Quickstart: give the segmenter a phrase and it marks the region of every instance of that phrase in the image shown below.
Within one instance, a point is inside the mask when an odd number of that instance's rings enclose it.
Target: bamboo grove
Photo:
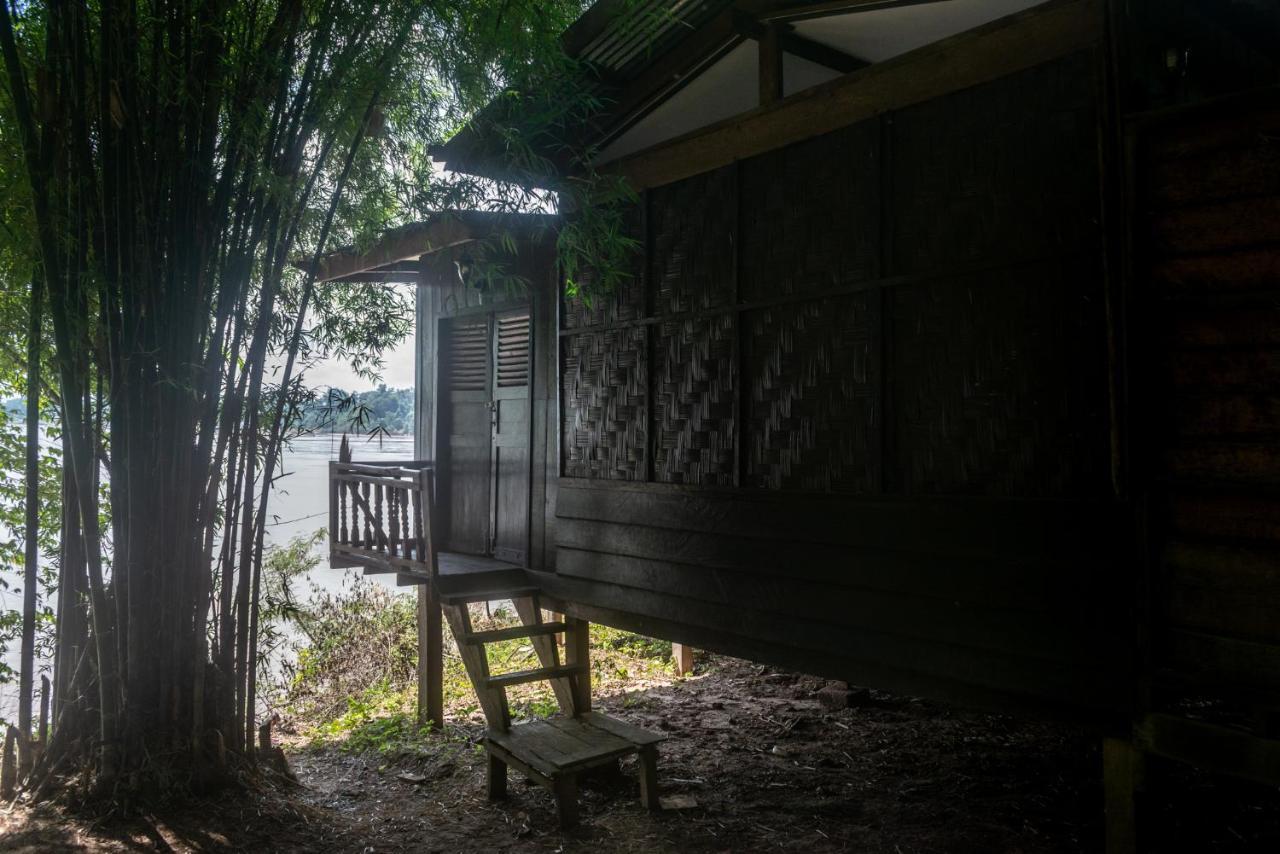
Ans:
[[[20,722],[29,789],[39,791],[82,771],[96,794],[215,785],[251,768],[254,749],[258,619],[268,498],[305,388],[305,368],[319,358],[343,358],[372,377],[381,352],[408,333],[411,315],[404,294],[382,286],[339,289],[316,283],[309,271],[322,253],[441,206],[529,204],[491,186],[451,183],[434,174],[425,149],[456,127],[459,117],[534,64],[556,61],[555,35],[578,10],[576,3],[279,0],[0,2],[0,41],[4,65],[0,136],[4,169],[22,169],[21,198],[6,200],[8,269],[28,268],[31,278],[3,283],[28,306],[29,368],[51,365],[53,376],[27,375],[32,406],[57,414],[63,462],[56,570],[56,627],[50,736],[32,742],[33,684],[24,673]]]

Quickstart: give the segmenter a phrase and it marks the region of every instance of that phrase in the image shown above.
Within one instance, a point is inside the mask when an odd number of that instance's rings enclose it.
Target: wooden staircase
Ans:
[[[522,587],[506,591],[441,594],[440,604],[491,731],[504,731],[511,728],[510,714],[505,689],[512,686],[543,680],[549,681],[563,713],[570,716],[590,711],[590,678],[586,621],[543,622],[536,591]],[[498,675],[491,674],[485,650],[485,644],[524,637],[529,639],[541,666],[536,668]],[[477,631],[473,628],[468,605],[473,602],[493,601],[510,598],[524,625],[489,631]],[[555,635],[561,631],[565,634],[565,662],[561,661]]]
[[[450,628],[487,723],[488,791],[491,800],[505,796],[507,767],[513,767],[553,792],[562,828],[577,823],[577,777],[582,772],[617,762],[623,755],[638,754],[642,805],[657,810],[656,746],[664,737],[591,711],[589,623],[581,619],[544,622],[537,584],[523,567],[486,557],[439,552],[433,535],[434,470],[429,463],[355,464],[345,455],[331,466],[330,497],[331,566],[362,566],[364,573],[395,573],[398,584],[424,587],[428,627],[433,624],[431,611],[437,604]],[[512,726],[506,688],[542,680],[550,682],[562,715]],[[527,637],[538,659],[539,667],[509,673],[491,674],[485,649],[486,644]],[[475,630],[468,607],[473,603],[511,600],[523,624],[494,630]],[[420,649],[420,655],[438,657],[439,631],[434,631],[436,650]],[[555,636],[564,633],[563,659]]]
[[[491,800],[506,796],[507,767],[512,767],[553,791],[560,825],[567,828],[578,822],[577,776],[584,771],[615,763],[624,755],[638,754],[640,764],[641,802],[648,809],[657,810],[656,747],[663,737],[591,711],[589,644],[589,623],[584,620],[544,621],[536,590],[523,585],[495,596],[495,591],[442,593],[439,600],[488,723],[485,745],[488,755],[488,793]],[[560,717],[511,725],[506,688],[541,680],[549,681],[562,711]],[[537,668],[496,675],[490,672],[484,645],[517,638],[528,638],[540,662]],[[470,603],[510,598],[523,625],[477,632],[471,623]],[[564,661],[560,657],[556,635],[565,633]]]

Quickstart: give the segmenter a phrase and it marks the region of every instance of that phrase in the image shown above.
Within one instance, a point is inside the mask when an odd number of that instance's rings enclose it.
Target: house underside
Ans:
[[[327,279],[418,281],[418,456],[432,465],[442,586],[449,566],[517,574],[548,609],[682,643],[896,692],[1092,720],[1107,732],[1112,845],[1132,836],[1128,773],[1148,751],[1280,784],[1280,742],[1274,741],[1280,686],[1280,371],[1280,158],[1276,60],[1260,47],[1280,26],[1255,3],[1163,5],[1157,25],[1145,3],[946,2],[677,4],[680,26],[647,34],[647,51],[603,1],[566,34],[566,46],[608,70],[614,105],[593,132],[601,169],[622,173],[641,194],[628,219],[640,249],[625,284],[589,303],[564,297],[548,218],[445,214],[362,255],[330,259]],[[525,291],[495,294],[466,285],[469,244],[515,226],[523,237],[510,265],[530,283]],[[450,168],[503,177],[478,122],[440,152]],[[1221,712],[1231,726],[1183,714],[1190,701]],[[427,594],[423,637],[440,632]],[[383,563],[416,584],[413,565]]]

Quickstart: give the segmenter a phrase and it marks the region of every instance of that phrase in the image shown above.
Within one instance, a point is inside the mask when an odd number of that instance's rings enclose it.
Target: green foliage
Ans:
[[[296,622],[301,631],[292,650],[295,658],[278,676],[271,701],[301,733],[315,743],[337,743],[350,750],[396,753],[420,749],[425,734],[416,723],[416,606],[414,596],[394,593],[372,582],[352,576],[336,594],[313,589],[313,603],[301,606]],[[591,630],[593,684],[597,693],[608,693],[674,678],[670,644],[593,623]],[[446,715],[452,720],[481,720],[476,697],[452,639],[447,635],[444,665],[444,696]],[[545,717],[559,711],[555,696],[547,683],[532,683],[507,689],[514,719]],[[529,639],[517,638],[484,645],[489,668],[495,674],[537,667],[537,657]],[[472,624],[480,630],[510,626],[520,621],[501,605],[488,615],[478,606],[472,606]]]
[[[75,466],[68,494],[79,498],[83,552],[66,571],[89,587],[58,635],[62,650],[83,649],[89,665],[72,671],[61,700],[82,732],[67,731],[65,761],[101,774],[105,792],[122,780],[165,779],[164,764],[190,762],[179,776],[198,779],[209,756],[172,746],[204,743],[192,727],[216,728],[233,754],[250,749],[254,726],[236,708],[255,708],[253,675],[304,636],[289,701],[350,723],[390,710],[413,676],[412,605],[376,588],[301,605],[290,588],[315,564],[307,542],[268,553],[259,599],[252,542],[264,519],[278,448],[302,430],[320,395],[304,378],[321,360],[341,359],[372,383],[383,371],[382,354],[411,332],[413,290],[391,285],[314,284],[314,262],[337,246],[364,247],[388,230],[451,209],[515,212],[576,210],[559,237],[570,289],[584,296],[613,287],[629,270],[624,211],[635,199],[618,179],[597,175],[580,131],[602,107],[593,70],[563,55],[559,34],[583,10],[582,0],[317,0],[205,3],[68,4],[34,0],[0,6],[5,85],[0,87],[0,400],[21,392],[26,368],[23,347],[33,276],[47,286],[43,404],[62,423]],[[500,108],[489,127],[521,181],[505,183],[440,172],[428,152],[495,99]],[[509,264],[513,237],[503,233],[476,246],[480,284],[523,287]],[[389,429],[411,429],[411,415],[390,390],[350,404]],[[58,460],[42,462],[45,554],[58,534]],[[7,422],[0,443],[0,477],[20,471],[20,449]],[[9,576],[18,542],[8,535],[0,545],[0,584]],[[0,491],[0,525],[18,518],[8,479]],[[128,638],[160,636],[165,646],[142,650]],[[501,121],[505,103],[519,104],[519,123]],[[201,550],[236,542],[224,560]],[[212,663],[223,678],[191,678]],[[12,627],[11,615],[0,615],[0,643]],[[130,440],[112,454],[111,436]]]
[[[382,383],[375,390],[363,392],[349,392],[331,387],[324,396],[308,402],[300,408],[299,432],[327,432],[363,434],[378,431],[391,434],[410,435],[414,432],[414,389],[389,389]]]
[[[20,606],[24,563],[25,497],[25,424],[7,408],[0,408],[0,602]],[[40,458],[40,529],[39,546],[42,555],[51,556],[57,553],[62,504],[60,491],[61,459],[56,433],[48,427]],[[36,632],[36,659],[41,660],[51,657],[54,638],[55,617],[51,605],[56,593],[56,570],[48,561],[42,561],[40,569],[40,607],[37,613]],[[18,647],[22,616],[20,607],[0,607],[0,685],[17,682],[17,674],[3,661],[7,652]],[[0,724],[7,723],[0,714]]]

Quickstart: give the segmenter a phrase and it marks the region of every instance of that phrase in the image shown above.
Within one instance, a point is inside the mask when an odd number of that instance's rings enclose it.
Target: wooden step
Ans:
[[[567,630],[567,625],[562,622],[548,622],[540,624],[522,625],[499,629],[474,632],[464,636],[464,642],[470,644],[482,644],[506,640],[556,634]]]
[[[539,668],[494,676],[490,676],[485,682],[485,688],[491,689],[498,688],[504,688],[536,681],[567,677],[587,673],[589,666],[581,664],[574,664],[545,668]]]
[[[490,800],[500,798],[506,793],[507,766],[525,773],[530,779],[554,791],[561,827],[570,827],[578,820],[577,777],[581,772],[617,761],[620,757],[633,753],[638,754],[642,805],[655,812],[660,808],[657,783],[657,745],[664,737],[596,713],[589,713],[576,717],[554,717],[488,731],[484,744],[489,755],[488,788]]]

